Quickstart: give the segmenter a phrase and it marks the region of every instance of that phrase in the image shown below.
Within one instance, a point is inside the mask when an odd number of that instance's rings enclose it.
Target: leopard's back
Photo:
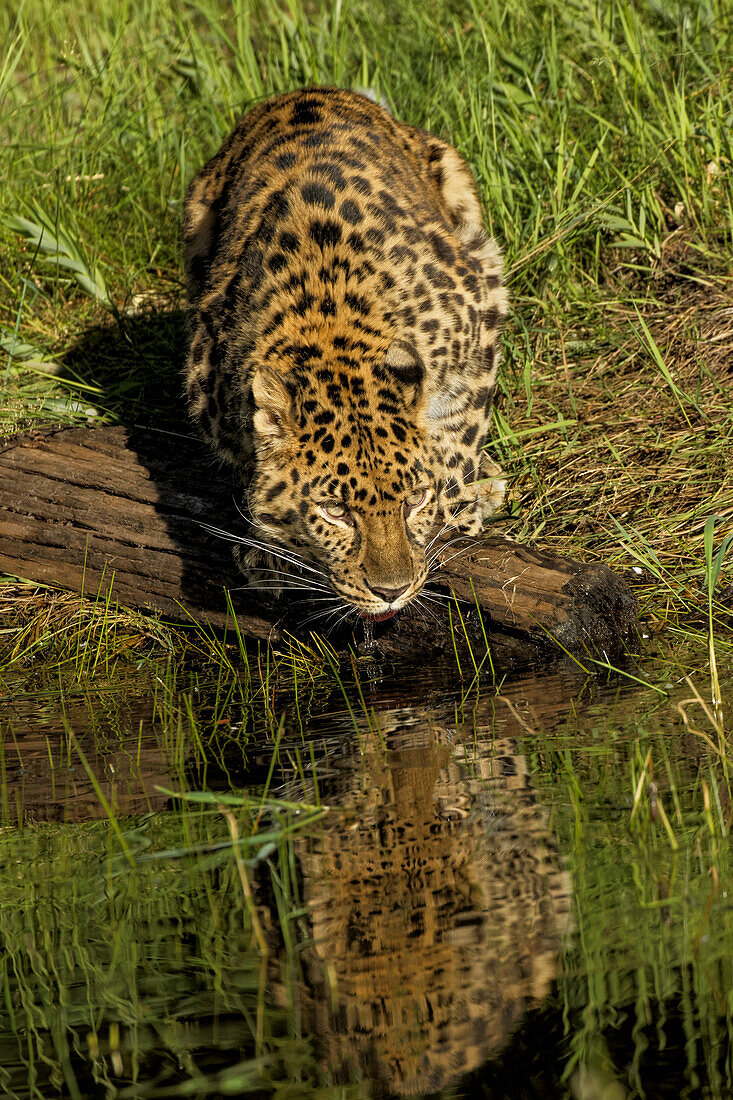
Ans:
[[[339,323],[352,347],[361,342],[389,344],[392,331],[412,340],[428,361],[434,412],[452,401],[455,419],[455,384],[476,373],[482,384],[475,401],[491,402],[497,331],[506,307],[498,253],[483,229],[480,206],[469,170],[454,149],[438,138],[401,123],[365,97],[341,89],[317,88],[272,99],[247,114],[224,146],[195,178],[187,196],[184,235],[194,334],[189,361],[189,391],[194,411],[222,449],[240,450],[220,416],[231,409],[231,361],[243,363],[259,352],[258,362],[273,363],[291,336],[302,356],[310,354],[307,332],[317,332],[334,309],[343,311]],[[335,245],[335,264],[323,268],[323,244]],[[234,385],[235,405],[243,392]],[[476,363],[477,345],[485,358]]]

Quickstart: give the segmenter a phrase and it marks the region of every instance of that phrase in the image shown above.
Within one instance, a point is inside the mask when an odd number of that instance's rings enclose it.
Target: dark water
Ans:
[[[639,679],[588,677],[570,664],[497,684],[456,683],[455,669],[413,671],[398,678],[371,661],[339,675],[274,688],[266,680],[229,694],[194,677],[68,688],[63,697],[19,675],[7,683],[2,710],[4,789],[0,858],[0,1093],[14,1097],[259,1096],[336,1098],[396,1095],[611,1098],[732,1096],[733,921],[727,768],[715,730],[677,664],[650,663]]]

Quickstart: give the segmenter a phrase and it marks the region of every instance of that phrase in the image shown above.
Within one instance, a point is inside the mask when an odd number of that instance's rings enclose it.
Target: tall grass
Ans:
[[[306,6],[298,0],[233,0],[56,3],[27,0],[0,11],[0,38],[8,44],[0,77],[0,139],[6,152],[0,186],[4,261],[0,285],[0,346],[5,357],[0,429],[7,433],[40,417],[70,423],[102,418],[161,419],[176,404],[183,347],[179,226],[186,183],[247,107],[262,97],[306,83],[370,86],[402,119],[445,135],[468,158],[477,179],[489,226],[505,251],[515,311],[508,329],[494,450],[512,478],[508,533],[627,567],[641,566],[649,607],[659,624],[672,628],[704,599],[703,532],[708,515],[721,516],[721,536],[733,518],[733,479],[727,459],[733,428],[727,373],[733,348],[729,270],[733,201],[731,146],[733,28],[728,4],[711,0],[667,5],[513,0],[438,1],[428,6],[363,0]]]

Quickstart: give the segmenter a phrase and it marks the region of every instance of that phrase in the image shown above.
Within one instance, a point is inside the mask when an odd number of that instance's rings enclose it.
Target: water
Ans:
[[[728,791],[713,732],[675,667],[647,666],[651,684],[672,683],[670,696],[631,680],[587,677],[571,664],[496,684],[459,684],[451,667],[396,675],[372,661],[360,662],[357,683],[342,670],[342,688],[329,677],[223,697],[220,686],[197,678],[68,689],[63,699],[18,677],[2,705],[5,824],[0,835],[0,1092],[16,1097],[261,1096],[330,1098],[436,1094],[460,1097],[722,1097],[732,1095],[733,938]]]
[[[372,620],[368,619],[363,619],[363,635],[362,651],[366,654],[373,653],[376,647],[374,632],[374,625]]]

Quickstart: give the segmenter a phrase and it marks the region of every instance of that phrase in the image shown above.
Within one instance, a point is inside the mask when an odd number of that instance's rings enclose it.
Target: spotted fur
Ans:
[[[471,171],[455,150],[440,139],[399,122],[365,96],[337,88],[311,88],[276,97],[250,111],[190,185],[185,207],[184,240],[190,304],[190,345],[186,380],[191,413],[220,455],[241,470],[249,515],[256,537],[314,563],[337,594],[364,614],[379,615],[403,606],[421,589],[428,572],[426,549],[442,525],[475,534],[503,497],[502,473],[484,454],[499,355],[498,335],[507,308],[498,250],[485,231]]]

